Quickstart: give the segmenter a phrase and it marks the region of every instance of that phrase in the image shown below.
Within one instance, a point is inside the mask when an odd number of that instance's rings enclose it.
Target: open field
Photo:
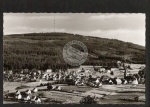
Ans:
[[[46,87],[47,86],[39,87],[38,86],[39,92],[37,93],[43,93],[43,97],[50,98],[48,99],[54,100],[63,104],[70,103],[74,103],[78,104],[81,98],[88,95],[94,96],[98,97],[98,104],[123,104],[121,103],[128,104],[144,104],[145,102],[145,85],[139,85],[132,87],[132,85],[103,85],[102,87],[98,88],[93,88],[85,86],[69,86],[62,84],[61,85],[63,90],[65,90],[65,92],[57,91],[48,91]],[[6,89],[11,89],[11,92],[15,92],[15,90],[16,86],[20,86],[20,83],[9,82],[5,82],[7,83],[4,83],[4,91],[8,90]],[[31,87],[29,88],[20,89],[20,91],[24,91],[28,89],[32,89],[37,86],[36,85],[35,83],[27,83],[23,85],[25,85]],[[11,102],[7,101],[4,100],[3,104],[12,103],[17,103],[12,101]],[[135,96],[136,97],[139,97],[139,101],[134,101]],[[51,103],[53,102],[48,102]]]

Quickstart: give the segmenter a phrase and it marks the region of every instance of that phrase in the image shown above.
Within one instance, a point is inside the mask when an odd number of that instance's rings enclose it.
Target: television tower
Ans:
[[[54,34],[55,32],[55,12],[54,14]]]

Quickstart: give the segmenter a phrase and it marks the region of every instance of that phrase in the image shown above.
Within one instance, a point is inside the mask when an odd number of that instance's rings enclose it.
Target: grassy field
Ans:
[[[135,87],[133,87],[131,88],[132,85],[103,85],[102,87],[98,88],[94,88],[83,86],[78,87],[76,86],[71,86],[61,85],[63,90],[65,90],[65,92],[57,91],[50,91],[46,90],[46,86],[40,87],[38,87],[39,91],[38,93],[42,93],[43,97],[45,98],[45,97],[55,101],[60,102],[63,104],[68,103],[74,103],[78,104],[81,98],[88,95],[94,96],[94,95],[99,98],[98,104],[119,104],[123,103],[128,104],[144,104],[145,102],[145,86],[143,85],[138,85]],[[17,84],[12,82],[10,83],[5,83],[4,91],[5,90],[10,89],[10,86],[12,89],[12,85],[14,86],[11,92],[15,92],[15,88],[14,84]],[[22,89],[20,89],[20,91],[24,91],[28,89],[33,89],[34,86],[31,86],[33,87]],[[12,101],[9,102],[4,100],[3,104],[12,103],[17,103]],[[133,99],[138,96],[139,97],[139,101],[138,102]],[[29,83],[25,84],[28,85],[28,84]],[[20,84],[19,82],[18,85]],[[5,85],[8,84],[10,85]],[[30,84],[32,84],[31,82]],[[51,103],[50,101],[49,103]]]

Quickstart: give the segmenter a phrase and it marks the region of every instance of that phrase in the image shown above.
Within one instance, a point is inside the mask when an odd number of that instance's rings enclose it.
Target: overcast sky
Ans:
[[[145,46],[145,14],[139,14],[141,13],[135,14],[131,14],[123,13],[125,14],[103,13],[4,13],[4,34],[13,34],[28,33],[49,32],[54,32],[54,14],[55,16],[55,31],[58,32],[66,32],[70,33],[79,34],[90,36],[95,36],[105,38],[109,38],[118,39],[124,41],[130,42],[141,45]]]

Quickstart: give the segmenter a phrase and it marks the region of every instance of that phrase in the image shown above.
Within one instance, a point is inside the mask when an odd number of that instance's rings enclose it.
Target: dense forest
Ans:
[[[63,48],[65,44],[73,40],[78,40],[84,43],[87,47],[89,55],[84,65],[111,65],[111,66],[115,64],[117,60],[124,61],[126,60],[127,62],[132,63],[145,63],[146,60],[145,55],[145,47],[137,45],[132,43],[120,41],[115,39],[110,39],[87,36],[84,36],[76,34],[62,33],[31,33],[29,34],[22,34],[4,35],[3,40],[3,51],[4,69],[19,69],[26,68],[31,69],[35,68],[38,69],[59,68],[66,68],[70,66],[65,63],[65,62],[62,55]]]

